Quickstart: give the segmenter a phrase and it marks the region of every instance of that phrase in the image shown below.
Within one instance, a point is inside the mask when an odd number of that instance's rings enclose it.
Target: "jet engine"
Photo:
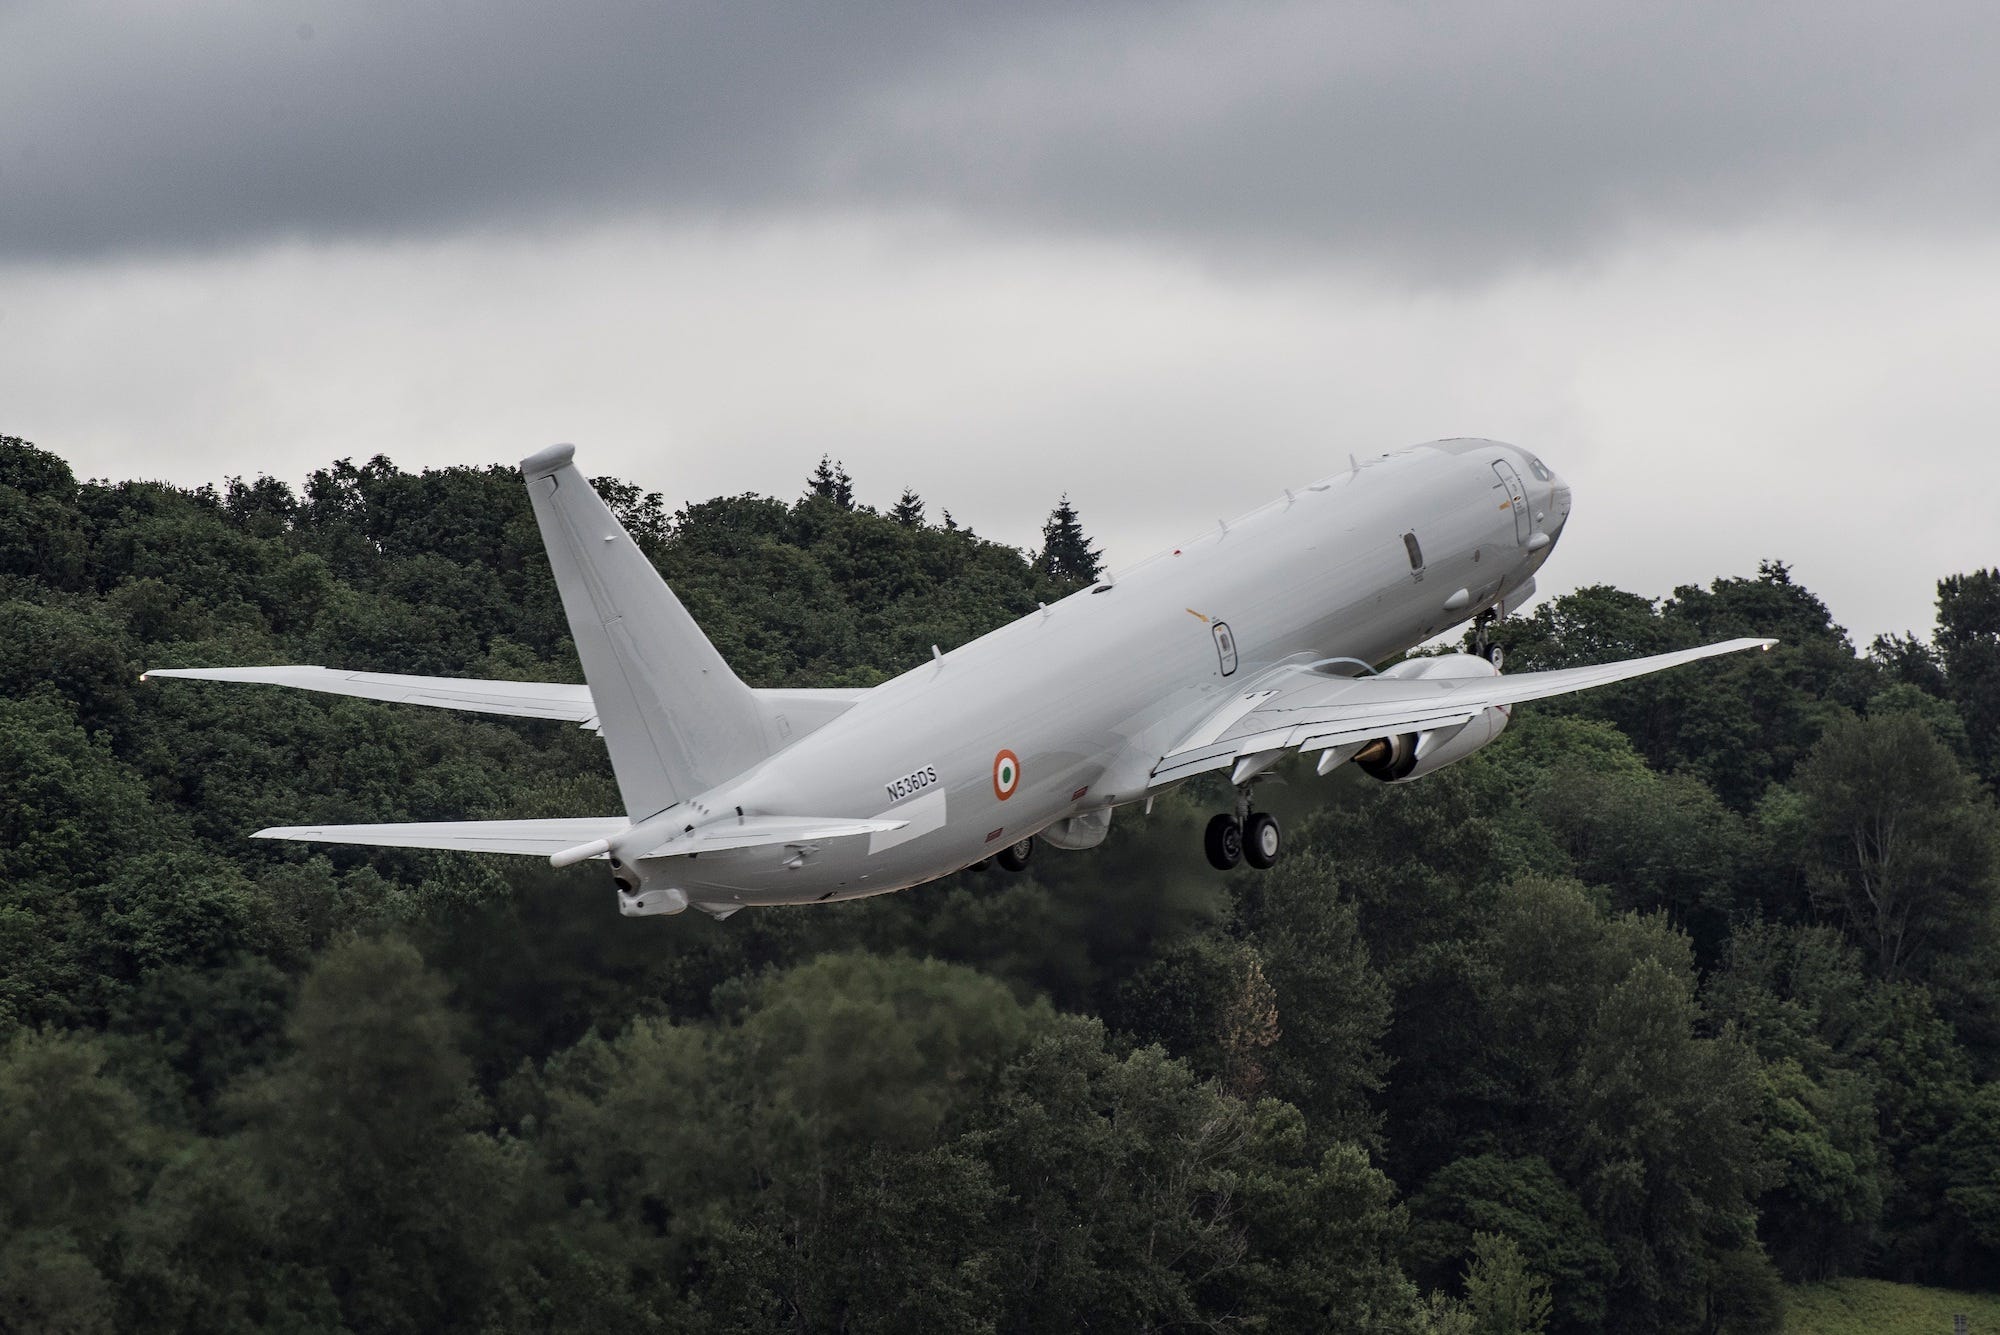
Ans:
[[[1376,739],[1362,746],[1351,758],[1363,772],[1383,782],[1399,783],[1419,779],[1471,754],[1497,738],[1507,725],[1510,711],[1505,707],[1489,707],[1464,724]],[[1499,671],[1487,659],[1461,653],[1406,660],[1382,671],[1381,677],[1407,679],[1458,679],[1497,676]]]

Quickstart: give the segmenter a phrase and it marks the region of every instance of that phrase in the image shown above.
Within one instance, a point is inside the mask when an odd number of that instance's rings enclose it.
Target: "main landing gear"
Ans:
[[[997,854],[996,859],[1002,868],[1010,872],[1019,872],[1025,870],[1031,859],[1036,846],[1036,839],[1031,835],[1010,845]]]
[[[1474,638],[1474,654],[1489,661],[1497,671],[1504,667],[1504,650],[1502,646],[1489,640],[1489,631],[1498,619],[1498,614],[1490,608],[1475,619]]]
[[[1211,819],[1204,833],[1204,850],[1210,864],[1218,870],[1230,870],[1247,861],[1254,869],[1269,869],[1277,863],[1283,848],[1282,828],[1272,814],[1249,811],[1249,791],[1247,787],[1238,790],[1237,813],[1219,813]]]

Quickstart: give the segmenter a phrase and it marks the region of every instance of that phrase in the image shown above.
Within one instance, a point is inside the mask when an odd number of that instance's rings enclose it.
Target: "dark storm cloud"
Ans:
[[[201,247],[280,235],[403,234],[654,207],[690,210],[777,205],[811,177],[822,128],[851,118],[854,101],[898,77],[946,41],[976,41],[988,20],[899,5],[802,5],[781,15],[769,7],[729,4],[251,4],[82,6],[61,1],[0,10],[0,247],[12,255]]]
[[[1341,254],[1454,272],[1579,254],[1637,228],[1809,219],[1901,229],[1982,223],[2000,194],[2000,79],[1992,78],[2000,6],[1700,5],[908,6],[267,4],[200,7],[29,5],[0,13],[0,255],[19,257],[205,248],[277,237],[393,236],[646,213],[686,217],[835,208],[937,208],[998,224],[1163,239],[1217,255]]]

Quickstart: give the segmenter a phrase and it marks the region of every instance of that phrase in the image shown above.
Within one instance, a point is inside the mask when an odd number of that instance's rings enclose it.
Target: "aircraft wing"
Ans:
[[[1290,749],[1317,750],[1393,735],[1449,727],[1468,722],[1485,710],[1601,686],[1721,654],[1772,646],[1776,640],[1747,638],[1607,664],[1474,678],[1331,678],[1304,667],[1287,668],[1254,684],[1216,710],[1160,760],[1153,772],[1154,786]]]
[[[340,670],[321,666],[285,665],[261,667],[174,669],[152,669],[140,675],[142,681],[157,677],[269,684],[383,701],[523,717],[558,719],[596,728],[598,714],[588,685],[417,676]],[[866,688],[771,688],[752,691],[774,713],[787,714],[801,731],[809,731],[836,716],[867,694]]]
[[[173,677],[217,681],[264,683],[377,700],[516,716],[557,719],[588,725],[597,715],[588,686],[556,683],[500,681],[343,671],[320,666],[257,667],[148,670],[140,678]]]

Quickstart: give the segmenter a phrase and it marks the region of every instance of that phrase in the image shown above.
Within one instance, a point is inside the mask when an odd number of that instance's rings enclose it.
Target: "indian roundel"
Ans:
[[[1018,757],[1010,750],[1002,749],[995,757],[993,768],[993,787],[996,797],[1003,801],[1011,797],[1019,785],[1020,777],[1020,763]]]

